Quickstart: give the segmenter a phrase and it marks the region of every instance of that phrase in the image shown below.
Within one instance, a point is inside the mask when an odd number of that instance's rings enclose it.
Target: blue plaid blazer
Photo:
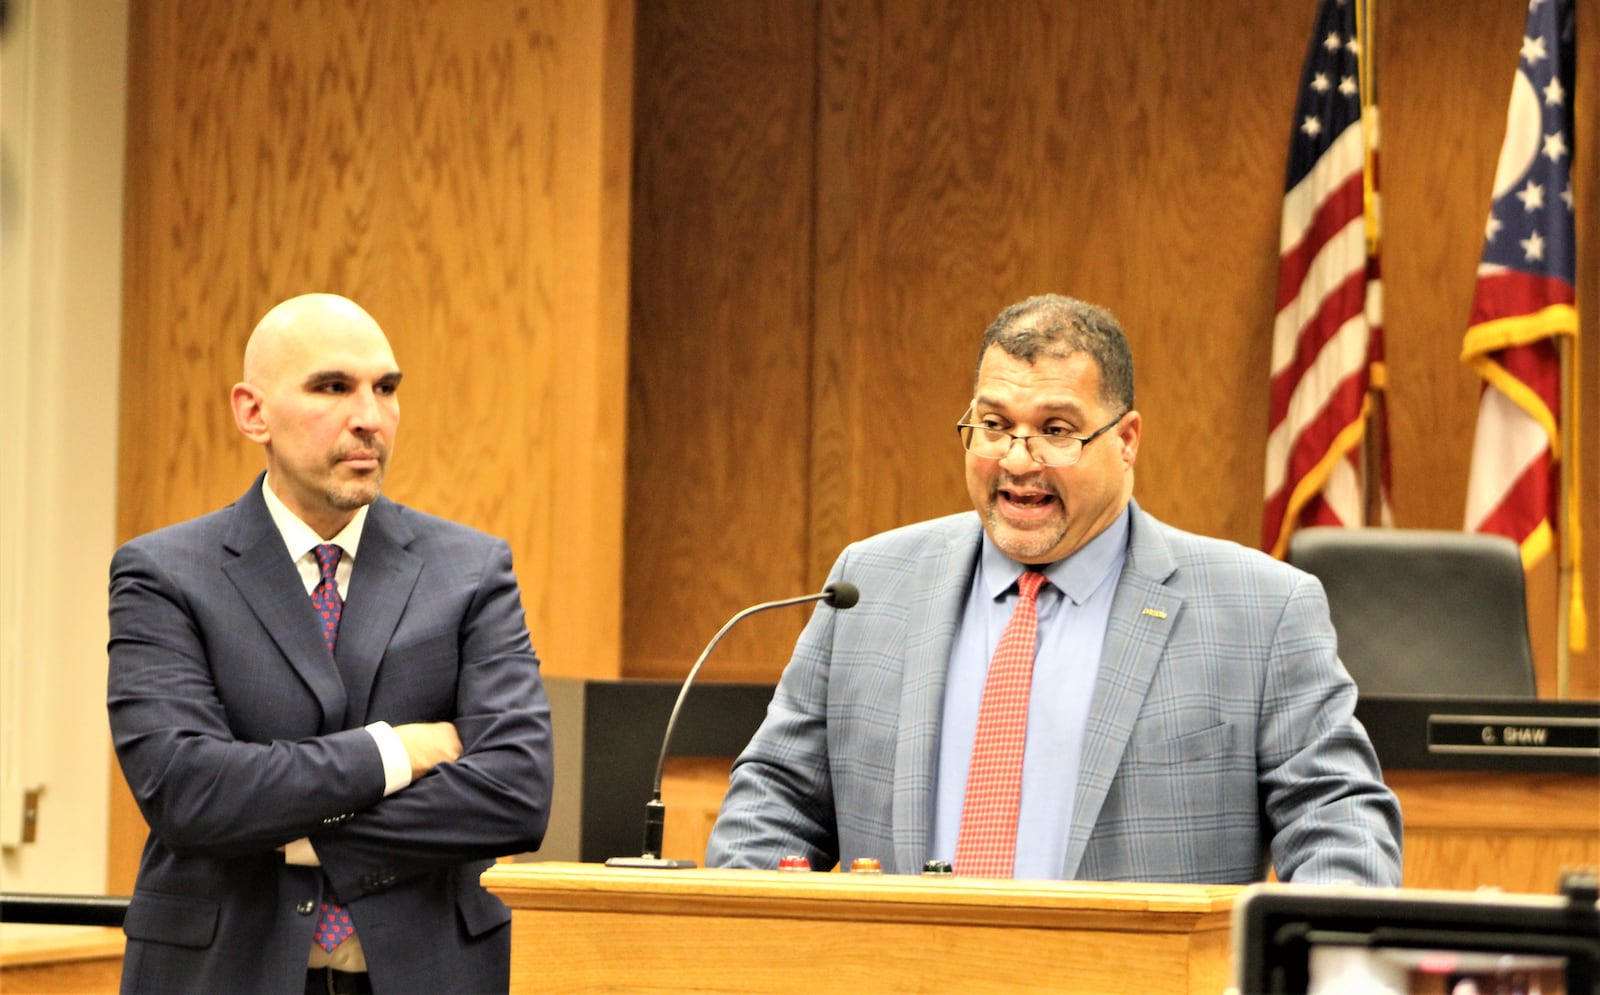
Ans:
[[[1282,880],[1395,886],[1400,882],[1400,814],[1396,799],[1384,785],[1370,740],[1353,714],[1357,689],[1339,660],[1325,596],[1317,579],[1252,549],[1174,529],[1133,504],[1127,561],[1115,594],[1087,728],[1062,878],[1235,884],[1259,880],[1270,862]],[[815,610],[782,676],[762,725],[733,767],[730,784],[708,845],[707,866],[773,868],[782,854],[804,854],[816,868],[862,856],[879,858],[887,872],[918,873],[928,853],[946,666],[980,548],[981,522],[973,512],[893,530],[851,545],[838,557],[828,580],[856,583],[862,599],[851,611]]]

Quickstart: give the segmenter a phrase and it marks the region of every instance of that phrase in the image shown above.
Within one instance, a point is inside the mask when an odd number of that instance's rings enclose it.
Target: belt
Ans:
[[[367,972],[347,972],[325,967],[307,969],[305,995],[370,995],[373,991]]]

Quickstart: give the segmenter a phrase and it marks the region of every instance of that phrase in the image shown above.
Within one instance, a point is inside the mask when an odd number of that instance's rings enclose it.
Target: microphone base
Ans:
[[[691,869],[699,867],[695,861],[686,859],[665,858],[646,856],[638,857],[613,857],[605,860],[605,866],[617,868],[636,868],[674,870],[679,869]]]

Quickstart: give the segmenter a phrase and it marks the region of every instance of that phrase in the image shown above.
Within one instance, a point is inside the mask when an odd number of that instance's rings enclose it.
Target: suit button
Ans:
[[[296,909],[297,913],[303,916],[312,914],[315,909],[315,902],[311,900],[304,900],[296,905]]]

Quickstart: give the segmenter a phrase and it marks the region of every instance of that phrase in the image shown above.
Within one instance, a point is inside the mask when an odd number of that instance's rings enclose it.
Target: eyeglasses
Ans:
[[[974,409],[970,406],[956,426],[964,448],[967,452],[984,459],[999,460],[1006,458],[1015,443],[1021,442],[1030,457],[1036,462],[1047,466],[1062,467],[1074,465],[1080,460],[1084,447],[1119,423],[1127,412],[1121,414],[1086,437],[1078,437],[1064,434],[1019,435],[989,426],[967,423],[966,418],[971,417]]]

